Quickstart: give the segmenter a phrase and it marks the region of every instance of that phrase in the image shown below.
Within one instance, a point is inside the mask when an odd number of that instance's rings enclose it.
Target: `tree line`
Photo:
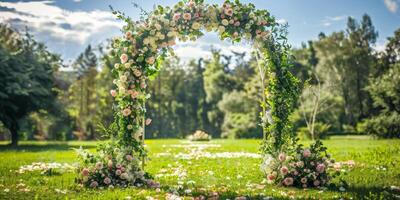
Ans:
[[[387,41],[384,51],[373,50],[378,34],[369,16],[365,14],[360,21],[350,17],[345,30],[334,32],[328,35],[321,33],[316,40],[309,41],[298,48],[294,48],[292,52],[294,59],[292,71],[303,83],[303,91],[296,111],[291,117],[299,136],[315,139],[322,138],[331,134],[371,134],[381,137],[400,137],[400,28]],[[113,121],[113,101],[109,93],[114,86],[107,45],[93,47],[89,45],[65,71],[61,57],[49,51],[44,44],[37,42],[30,34],[22,34],[6,25],[0,24],[0,139],[12,138],[12,143],[16,146],[18,139],[57,140],[67,140],[76,139],[83,140],[102,139],[101,124],[108,125]],[[165,59],[157,77],[152,80],[148,89],[152,97],[146,107],[149,116],[153,122],[146,130],[146,136],[152,138],[184,138],[197,130],[204,130],[216,138],[222,137],[237,138],[255,138],[263,136],[258,120],[260,110],[258,101],[261,90],[255,56],[233,51],[231,55],[223,55],[219,49],[212,49],[210,58],[195,59],[185,63],[176,58]]]

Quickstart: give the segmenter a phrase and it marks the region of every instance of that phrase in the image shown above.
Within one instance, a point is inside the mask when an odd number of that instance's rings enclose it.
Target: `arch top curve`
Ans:
[[[155,76],[161,66],[162,60],[167,56],[174,54],[172,47],[177,39],[181,41],[194,40],[204,35],[204,31],[209,32],[217,32],[221,40],[229,39],[233,42],[238,42],[245,39],[255,44],[255,48],[258,50],[260,77],[262,88],[262,101],[261,123],[265,133],[263,139],[271,141],[271,152],[281,149],[286,140],[282,141],[288,134],[289,129],[285,128],[288,121],[288,116],[293,109],[298,93],[297,82],[287,69],[290,65],[291,57],[285,35],[285,27],[276,22],[275,18],[266,10],[259,10],[252,4],[242,4],[237,0],[233,1],[227,0],[221,5],[205,3],[201,0],[181,1],[172,7],[157,6],[154,11],[147,13],[141,21],[134,21],[120,12],[113,11],[118,18],[127,23],[123,28],[124,36],[113,40],[111,54],[114,64],[112,72],[115,78],[114,82],[116,89],[111,91],[111,95],[115,98],[117,104],[116,109],[116,122],[118,126],[118,135],[117,140],[120,145],[133,145],[140,154],[146,154],[143,147],[144,135],[144,126],[149,121],[144,118],[146,112],[145,103],[150,97],[146,91],[147,85],[150,77]],[[282,103],[282,98],[287,100]]]

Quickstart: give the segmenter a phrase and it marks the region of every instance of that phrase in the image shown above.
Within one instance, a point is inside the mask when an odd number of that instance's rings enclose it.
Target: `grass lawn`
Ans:
[[[0,144],[0,199],[152,199],[165,199],[168,193],[176,192],[188,199],[202,195],[208,197],[218,194],[219,199],[233,199],[240,196],[245,196],[249,199],[287,199],[291,198],[302,199],[352,199],[390,199],[400,195],[397,191],[390,190],[391,186],[400,186],[400,140],[377,140],[355,137],[337,137],[323,141],[329,151],[337,161],[355,160],[355,167],[342,177],[349,185],[344,192],[335,187],[326,190],[286,188],[268,185],[264,183],[264,177],[259,167],[261,160],[257,154],[260,140],[215,140],[208,142],[197,142],[191,143],[185,140],[147,140],[147,146],[151,160],[147,162],[146,171],[152,174],[161,184],[161,191],[139,188],[94,190],[81,188],[74,184],[75,173],[67,172],[57,175],[42,175],[38,172],[27,172],[20,174],[15,171],[22,165],[28,165],[34,162],[56,162],[73,164],[76,160],[75,152],[70,148],[77,148],[81,146],[94,150],[96,143],[92,142],[45,143],[35,142],[21,142],[21,146],[16,150]],[[339,183],[339,177],[332,182]]]

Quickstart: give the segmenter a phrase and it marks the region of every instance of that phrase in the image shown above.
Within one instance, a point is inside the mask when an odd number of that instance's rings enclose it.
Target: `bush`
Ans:
[[[382,114],[366,120],[358,124],[357,125],[357,131],[361,133],[364,133],[374,135],[381,138],[400,138],[400,115],[396,112],[386,114]]]
[[[340,173],[338,170],[331,170],[334,164],[334,160],[330,160],[330,155],[327,154],[326,149],[318,139],[317,141],[308,148],[303,148],[302,145],[298,145],[294,152],[282,152],[276,156],[272,155],[268,155],[265,157],[261,168],[267,176],[268,183],[275,183],[279,185],[300,187],[304,188],[313,187],[320,187],[327,186],[332,178]]]
[[[331,126],[329,124],[325,124],[320,122],[316,122],[314,128],[314,139],[323,139],[327,138],[328,134],[328,132]],[[312,139],[311,133],[310,132],[307,127],[302,127],[298,129],[299,137],[301,139]]]
[[[191,141],[209,141],[211,140],[211,136],[205,132],[200,130],[197,130],[196,132],[191,135],[188,136],[188,139]]]

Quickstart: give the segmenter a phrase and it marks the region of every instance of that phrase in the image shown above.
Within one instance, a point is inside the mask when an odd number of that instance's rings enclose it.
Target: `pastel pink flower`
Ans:
[[[111,183],[111,179],[107,177],[104,179],[104,183],[107,185]]]
[[[117,163],[116,168],[121,168],[121,166],[122,165],[118,164]]]
[[[144,89],[147,87],[146,83],[142,82],[140,85],[141,88]]]
[[[193,1],[189,1],[187,5],[189,6],[187,7],[191,7],[195,6],[195,2]]]
[[[194,18],[199,18],[200,17],[200,13],[196,12],[194,15]]]
[[[191,20],[192,17],[190,13],[184,13],[183,15],[183,19],[187,20]]]
[[[111,90],[110,93],[112,97],[116,97],[117,95],[117,94],[116,90]]]
[[[122,174],[121,169],[120,171],[119,169],[115,171],[115,174],[119,176],[120,175]]]
[[[125,116],[125,117],[130,115],[131,114],[131,110],[129,108],[125,108],[122,112],[123,116]]]
[[[131,96],[132,99],[138,98],[137,97],[139,94],[140,93],[136,91],[132,91]]]
[[[320,185],[320,181],[319,180],[315,180],[313,183],[315,187],[316,185],[316,187]]]
[[[296,177],[299,173],[299,172],[295,170],[293,173]]]
[[[89,170],[86,168],[85,167],[82,171],[82,175],[84,176],[88,176],[89,174]]]
[[[128,38],[129,39],[132,35],[133,34],[129,31],[125,33],[126,38]]]
[[[180,13],[175,13],[173,17],[174,22],[175,21],[178,21],[180,19],[181,15]]]
[[[233,24],[236,26],[240,26],[240,22],[238,21],[237,21]]]
[[[90,187],[94,188],[98,186],[98,183],[96,181],[92,181],[90,185]]]
[[[131,161],[133,160],[133,157],[131,155],[127,155],[125,156],[126,160]]]
[[[325,171],[325,165],[323,164],[318,164],[316,168],[317,172],[322,173]]]
[[[288,172],[288,168],[285,166],[283,166],[280,170],[280,172],[284,175],[286,175]]]
[[[278,159],[282,162],[286,160],[286,157],[285,153],[280,153],[278,157]]]
[[[226,11],[224,13],[229,16],[232,16],[233,14],[233,9],[232,8],[228,8],[224,10]]]
[[[146,125],[150,125],[152,121],[152,119],[148,118],[147,118],[145,122]]]
[[[275,179],[276,178],[274,174],[270,174],[267,176],[268,180],[272,180],[271,181]]]
[[[311,151],[308,149],[304,149],[303,154],[304,157],[307,158],[311,156]]]
[[[153,56],[146,59],[146,61],[147,63],[151,65],[154,64],[155,60],[155,58]]]
[[[127,62],[128,60],[128,55],[126,54],[122,54],[120,57],[121,63],[123,64]]]
[[[291,186],[292,185],[294,181],[293,178],[289,177],[288,177],[283,180],[283,181],[286,186]]]

